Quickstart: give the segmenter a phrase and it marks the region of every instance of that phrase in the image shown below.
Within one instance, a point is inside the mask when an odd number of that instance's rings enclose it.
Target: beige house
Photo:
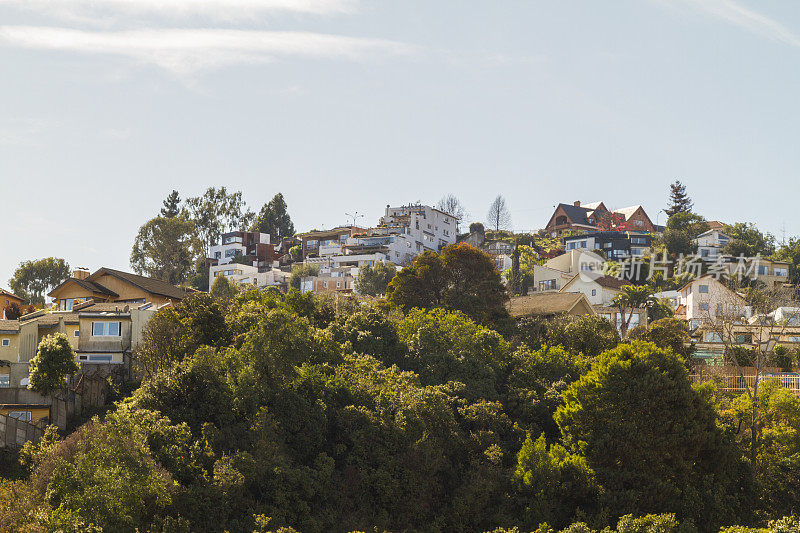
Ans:
[[[74,305],[92,300],[96,302],[112,302],[126,304],[150,303],[157,306],[170,303],[176,303],[189,295],[192,291],[178,287],[163,281],[103,267],[91,274],[85,271],[74,271],[73,276],[51,291],[48,295],[56,301],[59,310],[70,311]]]

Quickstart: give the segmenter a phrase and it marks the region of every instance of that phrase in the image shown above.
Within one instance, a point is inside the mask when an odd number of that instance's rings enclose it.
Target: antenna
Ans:
[[[347,213],[344,214],[349,218],[353,220],[351,225],[354,226],[356,225],[356,220],[365,216],[364,214],[360,214],[357,210],[353,214]]]

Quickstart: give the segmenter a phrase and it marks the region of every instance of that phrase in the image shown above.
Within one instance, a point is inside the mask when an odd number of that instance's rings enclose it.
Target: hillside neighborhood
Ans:
[[[796,239],[780,243],[751,223],[709,221],[695,211],[683,184],[671,184],[664,226],[656,224],[642,205],[610,209],[605,202],[558,203],[540,230],[514,233],[505,198],[495,197],[484,222],[468,223],[460,202],[450,194],[436,204],[387,205],[374,226],[352,214],[350,224],[296,232],[281,193],[254,213],[245,208],[239,192],[210,188],[203,196],[182,201],[176,190],[163,202],[161,213],[144,223],[131,248],[131,272],[103,266],[72,269],[63,258],[37,259],[23,262],[0,295],[0,447],[21,457],[34,457],[34,469],[69,449],[71,438],[94,442],[89,431],[112,431],[112,427],[175,432],[186,446],[197,434],[215,457],[212,482],[198,473],[178,490],[211,490],[217,495],[218,513],[235,508],[243,497],[279,520],[322,532],[334,524],[405,523],[398,508],[387,523],[369,504],[359,513],[329,506],[313,517],[253,488],[230,495],[222,479],[226,450],[249,449],[266,464],[284,464],[268,451],[250,448],[249,439],[263,439],[270,409],[278,410],[274,430],[307,439],[311,425],[292,428],[293,418],[322,415],[285,384],[297,383],[314,397],[313,387],[355,387],[342,395],[342,412],[329,415],[331,439],[349,438],[335,426],[347,423],[351,403],[364,395],[387,394],[383,384],[369,393],[357,388],[374,381],[398,380],[392,387],[410,388],[394,401],[432,394],[449,400],[439,416],[460,418],[446,423],[470,428],[468,440],[484,455],[498,452],[506,437],[511,461],[496,461],[499,476],[490,491],[505,498],[498,508],[487,504],[475,525],[503,519],[507,512],[531,527],[545,519],[561,527],[581,518],[586,507],[598,525],[604,521],[605,490],[661,494],[659,479],[600,489],[587,465],[572,473],[572,484],[555,484],[556,501],[533,494],[524,476],[569,469],[550,454],[567,453],[546,440],[571,416],[567,409],[591,409],[596,431],[625,431],[631,401],[614,390],[617,385],[644,399],[637,417],[637,449],[647,450],[664,425],[719,419],[705,428],[708,452],[691,445],[681,451],[685,459],[713,470],[707,493],[724,491],[734,504],[707,503],[697,510],[684,509],[679,516],[711,525],[747,520],[738,486],[752,475],[764,484],[766,471],[749,470],[751,464],[772,465],[779,461],[765,452],[767,437],[757,442],[748,436],[775,425],[796,423],[794,416],[763,422],[761,410],[800,409],[800,244]],[[121,522],[113,515],[76,505],[111,531],[153,522],[147,510]],[[796,487],[760,485],[761,506],[773,513],[784,512],[769,498],[795,498]],[[348,473],[367,468],[348,466],[352,452],[340,452],[343,471],[330,480],[339,487],[333,494],[356,490]],[[405,427],[392,409],[378,415],[383,400],[365,399],[360,408]],[[625,470],[650,479],[649,467],[615,450]],[[608,388],[600,402],[583,407],[570,394],[581,394],[588,403],[594,382]],[[214,518],[200,514],[186,521],[204,530],[215,530]],[[230,474],[251,477],[252,484],[263,474],[250,474],[246,454]],[[669,399],[653,423],[651,390]],[[306,484],[322,466],[291,467]],[[624,505],[632,513],[651,512],[637,497]],[[265,521],[257,515],[233,515],[228,524]],[[170,503],[158,512],[188,516],[182,504]],[[673,515],[649,515],[639,520],[677,524]],[[441,519],[452,525],[465,515],[445,510]],[[695,500],[682,495],[666,497],[678,507]],[[164,438],[150,433],[148,450],[157,450]],[[401,444],[411,450],[425,440],[421,435]],[[89,475],[81,492],[103,482]],[[440,422],[416,421],[435,433]],[[127,429],[107,442],[127,442]],[[723,468],[703,455],[726,457]],[[620,410],[609,430],[608,409]],[[577,447],[569,461],[586,461]],[[504,428],[507,412],[518,429]],[[441,465],[436,486],[449,474]],[[551,466],[529,464],[533,455]],[[671,453],[681,436],[659,453]],[[253,402],[266,402],[257,412],[248,407]],[[249,417],[245,427],[230,415]],[[284,453],[303,453],[283,443]],[[428,494],[406,496],[420,503]]]

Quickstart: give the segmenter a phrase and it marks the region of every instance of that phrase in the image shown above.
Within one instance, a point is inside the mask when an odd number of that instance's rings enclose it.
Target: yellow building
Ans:
[[[21,420],[33,423],[37,423],[43,419],[50,419],[50,406],[46,404],[0,404],[0,414]]]
[[[190,294],[190,290],[184,289],[162,281],[108,268],[101,268],[90,275],[85,271],[77,271],[63,283],[48,293],[55,301],[59,310],[64,311],[71,311],[74,305],[91,300],[95,302],[111,302],[123,304],[148,303],[158,306],[169,303],[177,303]]]
[[[6,290],[0,289],[0,319],[5,319],[4,313],[12,304],[16,304],[20,306],[24,303],[24,299]]]

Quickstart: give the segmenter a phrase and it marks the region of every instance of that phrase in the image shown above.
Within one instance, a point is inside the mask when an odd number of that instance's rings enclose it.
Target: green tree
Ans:
[[[787,513],[796,514],[800,513],[800,425],[800,397],[795,396],[775,380],[764,383],[759,389],[756,425],[751,425],[752,401],[749,395],[743,394],[735,398],[723,412],[723,417],[729,421],[730,425],[739,429],[736,433],[737,440],[743,453],[749,454],[752,444],[754,427],[757,433],[756,444],[756,471],[758,483],[762,490],[761,505],[767,516],[780,516]]]
[[[180,213],[180,207],[181,199],[177,190],[173,190],[163,202],[163,206],[160,212],[160,216],[166,218],[176,218]]]
[[[695,349],[694,344],[687,330],[686,322],[677,318],[671,317],[666,317],[654,321],[646,327],[642,327],[636,332],[632,331],[629,338],[650,342],[663,349],[669,349],[683,360],[687,368],[693,368],[692,355]]]
[[[38,347],[37,353],[29,362],[29,388],[45,396],[65,385],[65,377],[80,370],[75,362],[75,354],[66,335],[62,333],[56,333],[43,338]]]
[[[22,297],[31,304],[41,306],[45,304],[44,296],[46,291],[63,283],[70,275],[70,266],[64,259],[49,257],[44,259],[23,261],[15,271],[13,276],[9,281],[9,286],[14,293]]]
[[[623,285],[613,299],[613,303],[618,306],[622,318],[620,332],[623,338],[627,336],[627,332],[635,309],[647,308],[651,306],[655,301],[652,295],[652,288],[646,285],[634,286],[636,285]]]
[[[302,261],[302,248],[299,244],[294,246],[290,247],[288,252],[290,257],[294,261]]]
[[[662,233],[661,241],[665,247],[670,256],[675,257],[682,255],[687,256],[693,254],[697,251],[697,246],[692,242],[692,238],[688,232],[668,228]]]
[[[130,258],[131,267],[138,274],[162,280],[175,285],[181,284],[187,281],[192,273],[194,265],[198,258],[198,247],[194,237],[194,231],[195,227],[193,223],[180,217],[156,217],[141,226],[134,242]]]
[[[448,309],[462,311],[475,321],[484,324],[500,324],[509,316],[503,304],[509,299],[493,261],[487,254],[465,243],[446,246],[440,254],[425,252],[404,268],[392,279],[387,289],[387,299],[390,303],[403,309],[444,307]]]
[[[303,276],[304,277],[319,275],[319,266],[313,265],[299,264],[301,265],[296,265],[292,268],[292,272],[289,281],[289,287],[300,291]]]
[[[792,284],[800,284],[800,239],[790,239],[789,242],[779,247],[775,254],[770,259],[789,262],[789,279]]]
[[[215,280],[210,289],[210,294],[214,299],[223,300],[230,300],[236,293],[236,286],[230,282],[226,276],[220,275]]]
[[[666,228],[672,230],[685,233],[692,239],[709,230],[709,226],[705,218],[690,211],[679,211],[669,217],[666,224]]]
[[[665,212],[670,218],[677,213],[686,212],[690,212],[693,207],[693,203],[686,192],[686,187],[678,179],[670,185],[670,203]]]
[[[604,490],[603,501],[612,515],[675,512],[680,520],[691,520],[709,529],[749,515],[752,495],[751,473],[736,447],[717,424],[717,413],[709,395],[692,387],[684,364],[677,355],[648,343],[634,341],[606,352],[596,359],[590,371],[570,386],[564,394],[565,404],[559,408],[555,416],[568,450],[584,456]]]
[[[395,264],[384,262],[377,262],[374,266],[366,265],[362,266],[359,270],[358,276],[355,281],[355,290],[360,294],[375,296],[385,294],[390,282],[397,272]]]
[[[171,368],[175,363],[192,354],[201,346],[221,347],[227,345],[230,339],[222,304],[209,294],[199,293],[192,295],[173,306],[166,307],[158,311],[148,322],[143,331],[141,340],[133,354],[133,359],[139,370],[148,378],[159,371]]]
[[[293,236],[295,233],[295,229],[287,210],[287,206],[282,193],[278,193],[267,203],[262,207],[253,225],[252,230],[269,234],[277,242],[284,238]]]
[[[548,447],[543,433],[534,441],[529,434],[517,455],[517,463],[512,478],[516,494],[524,513],[523,525],[532,530],[540,524],[545,523],[558,527],[564,527],[583,513],[595,511],[599,489],[594,478],[594,474],[584,458],[576,454],[571,454],[560,444],[554,444]]]
[[[757,229],[755,225],[750,223],[736,223],[725,228],[724,232],[731,238],[723,249],[722,253],[736,256],[743,255],[747,257],[753,257],[757,255],[766,256],[772,255],[775,251],[775,237],[769,233],[763,233]]]
[[[251,225],[253,214],[246,210],[246,205],[242,197],[241,191],[231,193],[224,187],[217,188],[209,187],[202,196],[188,198],[186,202],[188,217],[194,224],[197,236],[202,244],[207,255],[208,246],[220,240],[221,233],[228,231],[242,230]]]

